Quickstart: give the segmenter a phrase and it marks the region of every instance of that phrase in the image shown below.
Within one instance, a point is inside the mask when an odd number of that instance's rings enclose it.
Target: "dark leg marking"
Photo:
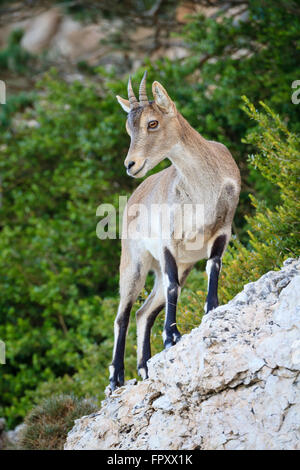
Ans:
[[[221,258],[222,257],[227,238],[226,235],[219,235],[214,242],[211,252],[210,258],[212,258],[216,256]]]
[[[133,289],[135,284],[140,280],[141,276],[141,265],[142,264],[138,263],[136,269],[136,273],[134,277],[133,286],[131,286],[132,291]]]
[[[181,277],[180,281],[180,285],[181,287],[183,286],[185,282],[187,277],[191,271],[193,267],[193,265],[191,266],[184,271]]]
[[[218,281],[221,265],[222,256],[226,242],[226,235],[219,235],[214,242],[209,260],[207,261],[208,273],[208,292],[206,302],[206,313],[215,308],[219,305],[218,298]]]
[[[165,259],[165,271],[168,277],[169,284],[167,291],[167,298],[166,317],[164,329],[164,345],[165,349],[166,349],[177,343],[180,339],[181,336],[177,328],[176,323],[176,311],[177,305],[179,284],[178,275],[178,271],[176,262],[173,256],[170,251],[166,248],[164,251]]]
[[[172,254],[167,247],[164,251],[165,259],[165,271],[168,276],[170,284],[175,284],[179,285],[178,275],[178,271],[176,261]]]
[[[112,391],[118,387],[124,385],[124,358],[126,337],[129,320],[130,316],[130,312],[132,307],[132,302],[129,302],[117,320],[117,324],[119,328],[117,339],[116,348],[115,348],[113,360],[111,365],[113,369],[110,378],[110,386]]]
[[[220,269],[220,258],[216,257],[210,259],[211,263],[209,275],[208,286],[208,292],[206,300],[206,312],[204,313],[207,313],[215,308],[219,305],[218,300],[217,289],[218,291],[218,280]]]
[[[151,330],[157,316],[161,311],[164,308],[165,304],[163,303],[153,311],[151,313],[147,319],[145,331],[143,340],[145,341],[143,343],[142,358],[138,365],[138,370],[140,369],[144,369],[146,374],[146,379],[148,376],[148,371],[147,362],[151,357],[151,347],[150,342]]]

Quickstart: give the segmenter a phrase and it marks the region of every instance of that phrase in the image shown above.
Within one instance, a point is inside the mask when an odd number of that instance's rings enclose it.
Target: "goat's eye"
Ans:
[[[158,121],[154,120],[148,122],[148,127],[149,129],[153,129],[157,127],[158,125]]]

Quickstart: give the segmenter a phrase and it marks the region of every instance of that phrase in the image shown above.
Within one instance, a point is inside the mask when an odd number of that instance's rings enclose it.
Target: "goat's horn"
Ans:
[[[147,71],[145,71],[142,80],[140,84],[139,91],[139,101],[142,106],[148,105],[149,103],[149,102],[146,91],[146,83]]]
[[[130,106],[131,109],[136,108],[140,105],[139,104],[137,100],[133,91],[131,81],[131,77],[129,77],[128,86],[128,95]]]

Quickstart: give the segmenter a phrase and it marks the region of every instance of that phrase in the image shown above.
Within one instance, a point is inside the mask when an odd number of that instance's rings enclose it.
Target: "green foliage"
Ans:
[[[35,93],[25,92],[21,92],[21,93],[7,97],[7,101],[5,105],[0,107],[0,128],[6,128],[11,122],[11,118],[17,114],[15,113],[22,111],[27,107],[31,106],[35,98]]]
[[[0,79],[6,78],[6,74],[11,74],[18,76],[30,75],[32,72],[33,57],[26,51],[22,48],[20,44],[23,34],[22,30],[14,30],[10,35],[8,39],[8,44],[6,48],[0,51],[0,68],[1,74]],[[23,91],[17,94],[11,94],[10,87],[7,86],[7,98],[6,106],[0,106],[0,127],[5,127],[9,125],[11,118],[17,111],[24,110],[27,106],[31,105],[35,97],[35,93]],[[11,81],[6,79],[7,85]]]
[[[210,136],[222,141],[230,146],[235,145],[237,150],[241,149],[240,139],[245,133],[249,125],[245,120],[240,105],[240,96],[246,93],[250,100],[263,100],[289,119],[291,130],[299,130],[299,123],[296,118],[300,110],[291,103],[291,84],[296,78],[299,71],[299,29],[300,25],[299,12],[299,5],[292,1],[282,0],[276,2],[269,0],[250,0],[246,18],[238,20],[235,16],[226,17],[226,11],[217,18],[207,18],[200,15],[186,26],[186,39],[190,45],[193,54],[189,61],[196,71],[201,63],[201,74],[195,85],[199,91],[197,101],[197,114],[194,118],[205,132],[209,132]],[[246,151],[246,146],[243,150],[243,156]]]
[[[20,44],[23,34],[23,30],[14,30],[10,35],[8,39],[8,44],[6,48],[0,51],[0,69],[3,74],[3,70],[9,70],[15,72],[19,74],[26,74],[30,73],[29,65],[31,60],[33,59],[30,53],[23,49]]]
[[[0,334],[7,346],[7,364],[2,372],[0,387],[1,404],[0,415],[6,415],[10,426],[26,414],[32,400],[32,392],[43,382],[52,382],[59,378],[68,383],[64,376],[72,376],[91,362],[98,363],[97,383],[91,390],[103,391],[111,348],[101,347],[105,340],[113,336],[113,311],[107,307],[108,301],[102,302],[106,292],[117,296],[117,273],[119,257],[119,242],[115,240],[98,240],[95,230],[97,225],[96,210],[101,202],[118,203],[118,194],[129,189],[125,185],[132,183],[125,175],[122,158],[126,153],[128,138],[119,123],[119,107],[110,90],[103,84],[96,89],[93,85],[85,86],[77,82],[71,85],[65,83],[52,74],[46,78],[41,86],[44,93],[35,103],[34,108],[23,115],[18,125],[3,132],[0,137],[1,154],[0,169],[2,177],[2,192],[0,254],[1,315]],[[81,394],[85,391],[85,382],[80,380]]]
[[[85,415],[91,414],[97,410],[96,405],[91,401],[83,399],[79,399],[72,395],[60,395],[44,400],[39,406],[34,407],[25,420],[25,427],[21,435],[19,448],[22,450],[63,450],[67,435],[73,426],[75,420]]]

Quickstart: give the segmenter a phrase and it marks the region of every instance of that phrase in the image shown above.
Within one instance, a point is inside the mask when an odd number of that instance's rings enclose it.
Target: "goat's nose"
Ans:
[[[130,161],[128,164],[127,168],[128,170],[135,165],[135,162],[134,161]]]

